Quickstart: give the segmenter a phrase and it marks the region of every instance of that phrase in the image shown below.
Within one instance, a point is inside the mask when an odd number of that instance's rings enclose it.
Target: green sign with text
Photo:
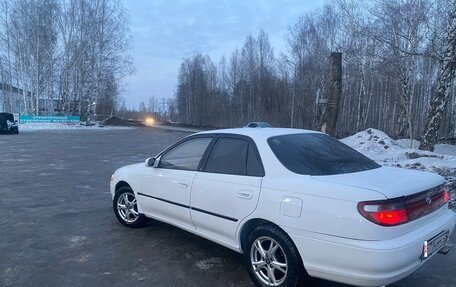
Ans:
[[[46,116],[26,115],[20,115],[19,118],[20,123],[64,123],[79,124],[80,122],[80,117],[78,116]]]

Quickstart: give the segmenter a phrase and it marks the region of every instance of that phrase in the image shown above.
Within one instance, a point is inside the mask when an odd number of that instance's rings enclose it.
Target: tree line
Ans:
[[[127,108],[124,100],[121,100],[118,107],[116,111],[116,115],[122,118],[127,119],[132,119],[136,120],[143,121],[147,118],[152,117],[154,120],[163,122],[177,120],[178,113],[175,101],[173,98],[162,98],[160,99],[154,96],[150,96],[147,102],[141,101],[138,108]]]
[[[111,115],[115,110],[119,93],[123,87],[123,78],[132,72],[132,61],[129,53],[130,43],[130,36],[127,23],[128,18],[120,0],[1,0],[0,5],[0,81],[3,87],[0,96],[5,111],[11,111],[15,105],[19,105],[22,112],[28,114],[76,114],[84,117],[92,113]]]
[[[275,126],[320,129],[330,86],[329,56],[332,51],[342,52],[343,61],[342,93],[336,130],[338,136],[344,136],[371,127],[383,130],[392,136],[419,138],[425,130],[431,100],[441,120],[437,130],[438,137],[454,138],[456,131],[456,100],[454,83],[454,71],[443,75],[445,59],[448,67],[455,64],[454,43],[448,40],[452,30],[455,35],[455,2],[447,0],[388,0],[366,1],[337,0],[305,15],[289,27],[286,39],[288,48],[286,53],[275,55],[266,33],[262,30],[256,35],[248,35],[242,47],[236,49],[228,56],[215,63],[206,55],[200,53],[184,58],[180,68],[175,100],[179,114],[179,120],[188,124],[221,127],[232,127],[241,126],[250,121],[268,121]],[[436,92],[441,85],[445,88],[441,94],[444,101],[434,102]]]

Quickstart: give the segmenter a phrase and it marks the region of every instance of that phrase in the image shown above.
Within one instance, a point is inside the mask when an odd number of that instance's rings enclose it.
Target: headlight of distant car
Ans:
[[[115,181],[116,179],[116,173],[113,173],[111,177],[111,181]]]

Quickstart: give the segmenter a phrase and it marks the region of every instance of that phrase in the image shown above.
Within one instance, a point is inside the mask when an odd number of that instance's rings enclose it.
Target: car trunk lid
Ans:
[[[387,198],[386,200],[361,202],[358,204],[358,211],[366,218],[370,221],[374,222],[370,216],[362,211],[373,211],[374,216],[376,211],[387,212],[397,210],[405,213],[407,217],[405,221],[395,224],[382,224],[377,222],[378,225],[383,225],[380,230],[385,238],[399,234],[404,234],[413,230],[424,224],[433,220],[441,212],[435,212],[445,205],[445,201],[448,194],[443,188],[444,180],[440,175],[399,168],[385,167],[356,173],[327,176],[313,176],[316,180],[372,190],[381,193]],[[380,207],[376,210],[375,205]],[[369,206],[364,209],[364,205]],[[362,210],[359,209],[361,204]]]
[[[325,176],[313,176],[313,179],[326,182],[368,189],[382,193],[387,198],[391,199],[414,194],[422,192],[440,185],[444,183],[444,179],[440,176],[435,174],[400,168],[384,167],[360,172]]]

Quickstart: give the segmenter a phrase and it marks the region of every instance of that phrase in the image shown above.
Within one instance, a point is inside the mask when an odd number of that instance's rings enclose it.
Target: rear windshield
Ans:
[[[296,134],[277,136],[268,139],[268,143],[275,155],[284,166],[291,171],[300,174],[317,176],[343,174],[364,171],[381,167],[370,159],[339,141],[324,134],[310,133],[304,134]]]

